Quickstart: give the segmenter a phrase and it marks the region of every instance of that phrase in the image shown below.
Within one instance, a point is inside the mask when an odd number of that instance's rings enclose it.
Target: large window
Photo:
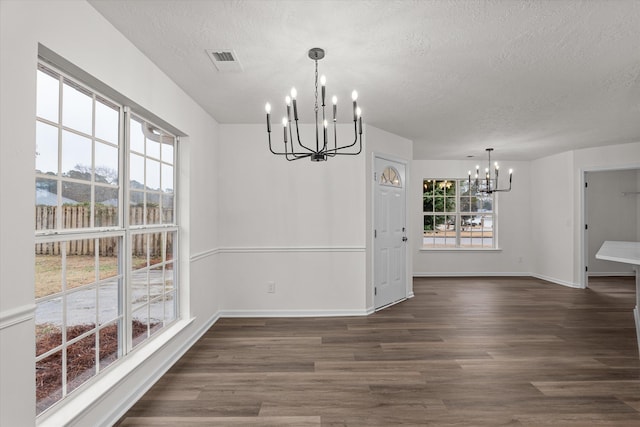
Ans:
[[[469,180],[443,179],[436,178],[423,180],[423,249],[449,249],[456,248],[479,249],[490,249],[495,248],[495,201],[492,195],[478,192],[474,183],[469,184]]]
[[[41,413],[108,367],[178,317],[176,269],[178,229],[175,216],[175,184],[176,148],[175,137],[128,111],[125,107],[93,91],[53,68],[40,64],[37,71],[36,155],[35,164],[35,235],[36,369],[37,413]]]

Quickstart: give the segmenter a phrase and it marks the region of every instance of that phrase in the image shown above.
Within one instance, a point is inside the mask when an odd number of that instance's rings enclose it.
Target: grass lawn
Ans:
[[[62,255],[36,255],[35,270],[35,297],[37,298],[60,292],[62,284]],[[66,267],[67,289],[71,289],[82,285],[91,283],[96,281],[95,261],[95,257],[90,255],[84,256],[66,256]],[[99,274],[101,279],[117,275],[117,257],[100,257]]]
[[[62,291],[62,255],[36,255],[35,266],[35,297],[38,298]],[[67,290],[91,283],[96,282],[95,256],[91,255],[66,255],[66,268]],[[104,256],[99,258],[98,281],[118,275],[117,256]],[[147,266],[146,256],[133,256],[132,261],[133,269],[143,268]],[[162,262],[162,258],[152,257],[150,261],[151,265]]]

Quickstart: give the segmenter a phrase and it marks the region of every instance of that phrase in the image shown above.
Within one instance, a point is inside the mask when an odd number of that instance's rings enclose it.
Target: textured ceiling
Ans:
[[[301,121],[313,121],[313,62],[307,56],[308,48],[323,47],[328,54],[319,63],[319,73],[326,74],[328,95],[338,95],[340,121],[348,122],[350,91],[357,88],[365,122],[414,141],[414,159],[464,159],[469,155],[484,156],[484,147],[496,147],[495,157],[506,160],[528,160],[576,148],[640,141],[640,0],[455,1],[359,0],[346,1],[276,0],[232,1],[92,0],[88,1],[220,123],[264,123],[264,103],[269,100],[274,106],[275,123],[284,112],[284,97],[293,85],[298,89]],[[204,51],[208,49],[234,49],[244,69],[240,72],[219,72]]]

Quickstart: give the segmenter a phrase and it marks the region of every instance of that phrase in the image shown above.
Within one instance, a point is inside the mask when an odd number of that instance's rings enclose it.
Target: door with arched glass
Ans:
[[[375,157],[374,211],[373,215],[374,231],[373,247],[374,251],[374,305],[376,309],[386,306],[406,298],[407,294],[406,280],[407,276],[406,268],[407,262],[406,201],[406,171],[405,164],[387,159]]]

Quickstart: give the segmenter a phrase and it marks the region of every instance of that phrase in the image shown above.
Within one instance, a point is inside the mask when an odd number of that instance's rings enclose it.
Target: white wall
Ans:
[[[596,259],[595,255],[605,240],[622,241],[635,241],[638,233],[638,207],[637,195],[624,195],[623,192],[630,192],[637,191],[638,170],[614,170],[587,172],[587,178],[588,186],[586,190],[586,209],[588,229],[588,259],[589,275],[608,275],[633,274],[632,265]]]
[[[149,379],[211,322],[219,304],[212,251],[218,246],[216,225],[217,203],[215,165],[217,161],[216,142],[217,124],[85,1],[1,1],[0,6],[0,123],[0,236],[0,401],[0,426],[33,426],[35,415],[33,306],[34,300],[34,281],[33,218],[24,212],[33,212],[34,201],[35,117],[35,86],[38,43],[42,44],[187,134],[182,143],[180,164],[185,168],[180,173],[181,210],[183,230],[180,250],[184,261],[181,265],[181,278],[188,280],[187,306],[195,320],[161,350],[98,402],[79,415],[76,422],[82,425],[96,425],[141,384],[140,378]],[[189,262],[190,257],[198,254],[193,263]]]
[[[474,170],[477,164],[486,164],[486,159],[470,161],[457,161],[413,160],[412,165],[412,186],[414,190],[411,196],[413,251],[413,270],[415,276],[488,275],[521,275],[530,273],[533,264],[531,248],[532,229],[530,167],[530,162],[520,162],[500,161],[502,169],[514,168],[513,188],[511,192],[497,193],[497,213],[498,243],[499,251],[434,250],[422,250],[423,215],[422,210],[422,188],[424,179],[433,178],[465,178],[468,170]]]
[[[220,162],[219,217],[220,254],[219,276],[225,290],[223,313],[227,315],[296,314],[363,314],[365,310],[365,163],[364,156],[338,156],[327,161],[315,163],[305,159],[290,162],[269,152],[265,125],[220,125]],[[302,125],[300,134],[303,141],[312,141],[314,129],[309,125]],[[352,129],[349,125],[338,125],[338,134],[350,138]],[[274,148],[282,144],[279,133],[274,132]],[[275,281],[276,293],[267,293],[267,284]]]
[[[532,272],[539,277],[569,286],[579,286],[574,281],[573,273],[572,256],[575,250],[574,237],[576,222],[574,211],[574,194],[575,180],[573,170],[573,152],[566,152],[533,161],[531,165],[532,178],[530,191],[532,218],[531,226],[534,231],[531,238],[533,253]]]
[[[366,125],[366,148],[365,152],[366,168],[366,202],[365,206],[366,216],[366,244],[367,248],[366,271],[366,305],[370,309],[374,307],[373,279],[373,242],[372,238],[373,228],[373,193],[374,189],[373,182],[374,155],[381,155],[407,163],[406,174],[406,181],[407,211],[406,220],[409,237],[415,234],[410,230],[412,226],[411,203],[411,195],[414,190],[411,184],[413,149],[412,141],[371,126]],[[406,273],[407,281],[407,296],[413,295],[411,243],[411,239],[408,244],[407,257],[408,264]]]

